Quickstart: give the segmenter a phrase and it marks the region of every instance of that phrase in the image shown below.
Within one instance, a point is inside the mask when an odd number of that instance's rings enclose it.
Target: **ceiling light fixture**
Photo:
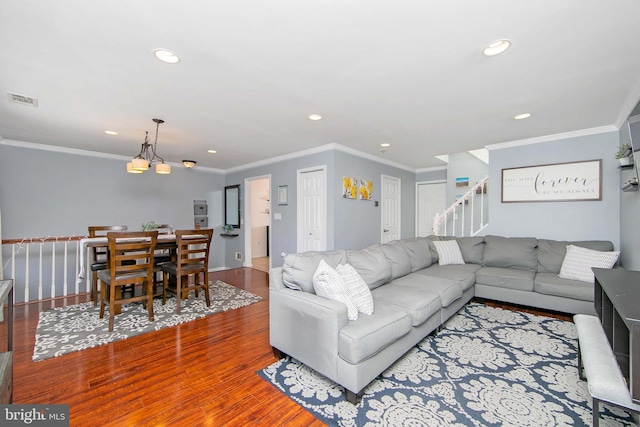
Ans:
[[[383,143],[379,145],[382,147],[390,147],[391,144],[389,143]]]
[[[313,121],[317,121],[322,119],[322,116],[318,114],[312,114],[308,116],[309,119]]]
[[[525,113],[514,116],[515,121],[516,120],[520,120],[525,119],[530,117],[532,115],[529,113]]]
[[[164,159],[157,154],[156,151],[159,125],[165,121],[155,118],[151,120],[156,123],[156,133],[155,140],[153,145],[149,144],[148,131],[146,133],[144,142],[141,146],[141,150],[139,154],[133,158],[131,162],[127,163],[127,172],[132,173],[141,173],[149,168],[152,164],[156,163],[156,173],[161,174],[171,174],[171,166],[165,163]]]
[[[215,150],[211,149],[207,151],[207,152],[211,154],[215,154],[218,152]]]
[[[118,134],[118,132],[107,130],[103,132],[105,133],[105,134],[113,136],[117,136]]]
[[[196,161],[192,160],[182,160],[183,165],[187,168],[190,169],[194,167],[196,165]]]
[[[175,64],[179,62],[181,60],[180,59],[177,54],[168,50],[164,49],[155,49],[153,52],[154,56],[159,60],[163,62],[171,64]]]
[[[502,53],[508,49],[511,45],[511,41],[507,39],[501,39],[494,41],[485,46],[482,50],[482,55],[489,57],[498,55]]]

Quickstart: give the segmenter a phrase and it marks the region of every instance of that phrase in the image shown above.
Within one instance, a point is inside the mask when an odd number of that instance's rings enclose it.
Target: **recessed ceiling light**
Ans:
[[[391,144],[389,143],[383,143],[379,145],[382,147],[390,147]]]
[[[106,130],[106,131],[103,132],[108,135],[117,136],[118,134],[118,132]]]
[[[207,152],[211,154],[215,154],[218,152],[215,150],[211,149],[207,151]]]
[[[164,49],[155,49],[153,52],[155,57],[161,61],[166,63],[173,64],[177,63],[181,60],[180,59],[177,54],[168,50]]]
[[[322,119],[322,116],[318,114],[311,114],[313,115],[309,115],[308,118],[313,121],[317,121]]]
[[[520,120],[525,119],[530,117],[532,115],[529,113],[525,113],[514,116],[515,121],[516,120]]]
[[[507,39],[501,39],[494,41],[485,46],[482,50],[482,54],[489,57],[497,55],[502,53],[508,49],[511,45],[511,41]]]

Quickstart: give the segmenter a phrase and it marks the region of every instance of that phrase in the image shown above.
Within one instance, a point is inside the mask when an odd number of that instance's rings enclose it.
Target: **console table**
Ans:
[[[13,402],[12,398],[13,374],[12,354],[13,340],[13,280],[0,280],[0,304],[7,298],[7,351],[0,354],[0,404],[8,404]]]
[[[595,309],[617,362],[627,383],[633,403],[640,404],[640,272],[621,269],[604,269],[594,268],[595,278]]]

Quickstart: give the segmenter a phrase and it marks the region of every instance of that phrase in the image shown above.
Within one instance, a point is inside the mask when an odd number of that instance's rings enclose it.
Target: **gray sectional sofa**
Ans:
[[[270,342],[275,352],[289,355],[344,387],[349,401],[355,404],[369,383],[411,348],[439,327],[475,296],[500,301],[571,313],[595,314],[593,284],[558,277],[568,244],[601,251],[613,251],[613,243],[606,241],[565,242],[532,238],[509,238],[497,236],[465,237],[461,238],[429,236],[373,245],[361,250],[339,250],[290,254],[285,257],[283,266],[270,270]],[[334,268],[339,264],[350,263],[364,280],[371,291],[375,307],[372,315],[359,315],[357,320],[348,321],[346,304],[315,295],[313,277],[321,259]],[[457,241],[465,264],[439,265],[439,257],[433,241],[453,239]]]

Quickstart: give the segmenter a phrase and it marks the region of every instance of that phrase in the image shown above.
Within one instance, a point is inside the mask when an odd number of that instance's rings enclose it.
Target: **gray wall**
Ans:
[[[153,220],[159,223],[170,223],[176,228],[193,228],[193,200],[212,200],[211,194],[222,191],[225,176],[173,167],[171,175],[159,175],[152,171],[135,175],[126,173],[125,162],[119,160],[0,145],[0,204],[3,216],[3,239],[53,236],[86,235],[89,225],[107,225],[112,224],[127,225],[130,230],[139,230],[142,223]],[[211,255],[210,267],[224,267],[224,241],[216,235]],[[209,220],[219,216],[223,206],[209,206]]]
[[[416,177],[415,181],[418,182],[432,181],[447,180],[447,170],[446,165],[444,168],[437,170],[419,171],[416,173]]]
[[[415,173],[339,151],[335,151],[335,175],[329,179],[328,186],[332,188],[335,198],[335,215],[333,219],[335,226],[335,249],[359,249],[381,241],[381,206],[375,206],[375,201],[381,202],[381,187],[382,175],[392,176],[401,180],[401,238],[415,237]],[[342,180],[344,176],[360,179],[371,180],[373,184],[373,199],[369,201],[342,198]]]
[[[555,141],[508,148],[490,150],[489,174],[490,178],[489,199],[491,220],[489,227],[484,234],[491,234],[507,236],[531,236],[541,238],[564,240],[611,240],[616,248],[620,248],[620,172],[614,156],[619,140],[618,132],[613,132],[570,138]],[[588,160],[603,159],[602,192],[602,201],[570,202],[507,203],[501,203],[501,169],[506,168]]]

